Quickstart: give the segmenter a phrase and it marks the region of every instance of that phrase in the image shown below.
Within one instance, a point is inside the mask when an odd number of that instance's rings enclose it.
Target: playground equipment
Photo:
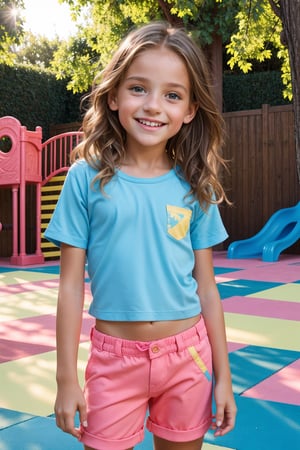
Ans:
[[[42,143],[42,128],[37,126],[35,131],[29,131],[14,117],[7,116],[0,118],[0,187],[12,189],[12,255],[10,259],[10,264],[22,266],[43,263],[47,259],[59,256],[60,252],[53,244],[43,239],[42,233],[46,228],[54,209],[67,172],[69,167],[69,153],[79,142],[82,132],[73,132],[63,133]],[[35,214],[35,254],[26,254],[26,199],[26,184],[35,184],[35,203],[36,207]],[[2,227],[0,216],[0,232]]]
[[[13,250],[10,260],[11,264],[19,265],[36,264],[44,262],[44,258],[40,246],[40,221],[41,171],[41,164],[42,132],[41,127],[36,127],[36,131],[28,131],[26,127],[21,125],[19,121],[13,117],[8,116],[0,118],[0,141],[4,144],[0,151],[0,187],[11,188],[12,192]],[[34,254],[26,254],[26,184],[34,184],[36,189],[36,249]]]
[[[10,188],[12,192],[12,229],[13,235],[11,264],[23,266],[43,263],[45,259],[57,258],[60,254],[59,249],[42,237],[43,232],[47,226],[53,212],[63,184],[65,176],[69,168],[69,153],[81,140],[82,132],[78,131],[63,133],[42,143],[42,130],[37,126],[35,131],[29,131],[15,118],[8,116],[0,119],[0,187]],[[295,243],[300,237],[300,201],[296,206],[279,210],[272,216],[259,233],[248,239],[232,242],[228,249],[228,258],[253,258],[262,257],[263,261],[272,262],[277,261],[281,252]],[[26,184],[33,184],[35,188],[36,205],[35,218],[35,254],[26,254]],[[3,236],[4,228],[1,213],[2,209],[0,204],[0,231]]]
[[[263,227],[257,234],[250,238],[233,242],[229,245],[227,255],[229,259],[257,258],[261,257],[264,262],[273,262],[277,261],[281,252],[297,242],[300,237],[300,201],[295,206],[281,209],[274,213]]]
[[[62,188],[66,174],[69,168],[69,156],[70,152],[80,141],[82,133],[78,131],[73,132],[66,132],[53,137],[46,141],[42,146],[42,176],[41,199],[41,246],[45,259],[52,259],[60,256],[60,251],[54,244],[43,238],[43,233],[47,226],[52,215]]]

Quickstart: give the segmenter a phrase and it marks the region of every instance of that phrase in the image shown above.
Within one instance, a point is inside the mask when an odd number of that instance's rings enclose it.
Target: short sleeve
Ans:
[[[194,216],[191,225],[191,239],[193,250],[198,250],[207,248],[212,247],[222,242],[227,239],[228,235],[223,223],[217,204],[210,204],[207,210],[205,211],[201,208],[198,202],[196,202],[196,206],[194,210]]]
[[[76,247],[86,249],[88,244],[89,230],[88,203],[88,195],[89,183],[86,168],[86,163],[76,162],[69,170],[64,183],[60,196],[53,214],[48,226],[44,234],[44,237],[59,247],[63,243]]]

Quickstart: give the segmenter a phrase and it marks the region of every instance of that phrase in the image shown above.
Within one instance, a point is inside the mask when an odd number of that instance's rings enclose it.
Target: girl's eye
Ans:
[[[145,89],[141,86],[132,86],[131,88],[130,86],[130,91],[134,92],[135,93],[144,93],[145,91]]]
[[[174,92],[171,92],[167,94],[167,97],[172,100],[180,100],[181,98],[178,94]]]

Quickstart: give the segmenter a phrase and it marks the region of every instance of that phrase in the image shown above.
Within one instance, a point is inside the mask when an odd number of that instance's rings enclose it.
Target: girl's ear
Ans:
[[[109,108],[113,111],[117,111],[118,110],[118,106],[117,95],[115,91],[115,90],[111,91],[110,91],[108,95],[108,104]]]
[[[188,112],[184,118],[183,123],[187,124],[191,122],[194,118],[196,114],[198,107],[196,104],[192,103],[191,103],[189,107],[189,108]]]

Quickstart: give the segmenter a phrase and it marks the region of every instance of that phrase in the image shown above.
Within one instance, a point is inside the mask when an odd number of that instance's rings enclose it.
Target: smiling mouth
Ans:
[[[141,124],[149,127],[158,128],[163,126],[164,124],[160,122],[157,122],[140,119],[137,119],[137,121]]]

